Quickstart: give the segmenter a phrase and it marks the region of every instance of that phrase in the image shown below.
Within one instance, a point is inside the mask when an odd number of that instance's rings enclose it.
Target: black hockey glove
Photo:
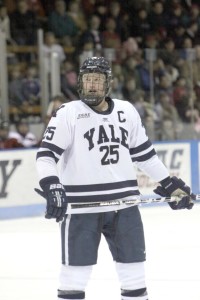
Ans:
[[[191,210],[194,204],[192,200],[195,199],[195,195],[191,193],[191,191],[190,187],[186,185],[184,181],[174,176],[173,177],[169,177],[165,179],[160,182],[161,186],[159,186],[153,191],[157,194],[163,197],[177,196],[178,200],[179,198],[181,200],[170,202],[168,202],[169,205],[173,210],[184,209],[186,208]]]
[[[40,195],[45,198],[47,202],[45,216],[48,219],[55,218],[57,222],[62,221],[65,215],[67,208],[67,199],[64,188],[60,183],[58,178],[54,176],[46,178],[45,178],[40,181],[40,185],[43,190],[43,191],[40,190],[36,188],[35,191]]]

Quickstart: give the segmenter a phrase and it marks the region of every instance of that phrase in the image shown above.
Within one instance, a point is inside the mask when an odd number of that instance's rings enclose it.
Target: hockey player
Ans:
[[[93,266],[97,261],[97,253],[102,233],[109,246],[116,268],[121,286],[121,300],[147,300],[148,296],[145,281],[144,263],[145,259],[145,244],[143,226],[138,206],[132,205],[105,206],[84,208],[74,212],[68,209],[68,203],[85,203],[99,201],[107,203],[112,200],[125,199],[130,200],[135,195],[139,195],[138,184],[133,166],[133,162],[156,182],[161,184],[154,192],[170,196],[177,195],[183,198],[179,202],[170,203],[172,209],[193,208],[191,189],[182,180],[175,177],[171,178],[164,164],[159,160],[151,142],[147,137],[139,115],[133,105],[126,101],[111,99],[109,95],[112,79],[111,68],[107,60],[102,57],[87,58],[80,68],[78,83],[78,88],[81,100],[75,101],[61,105],[50,121],[44,135],[43,140],[37,154],[37,168],[39,176],[39,183],[43,191],[41,194],[47,199],[46,213],[45,217],[49,219],[54,218],[60,222],[62,249],[62,264],[60,274],[60,284],[58,290],[58,299],[85,299],[85,288],[90,276]],[[57,164],[60,159],[59,168]]]

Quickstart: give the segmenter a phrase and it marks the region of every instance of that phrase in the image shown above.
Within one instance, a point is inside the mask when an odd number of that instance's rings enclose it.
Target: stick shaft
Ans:
[[[134,196],[133,199],[129,200],[116,200],[97,202],[77,203],[72,203],[70,204],[72,209],[81,208],[98,207],[113,206],[117,206],[122,204],[131,205],[145,204],[156,203],[171,202],[176,201],[180,201],[180,198],[175,196],[169,197],[162,197],[158,195],[153,195],[155,196]],[[196,195],[196,199],[194,200],[200,200],[200,195]]]

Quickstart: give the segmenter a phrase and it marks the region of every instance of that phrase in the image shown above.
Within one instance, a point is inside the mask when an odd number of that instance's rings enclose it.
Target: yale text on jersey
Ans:
[[[90,150],[94,148],[96,142],[97,146],[98,145],[105,143],[115,143],[120,144],[128,149],[129,147],[127,143],[128,135],[128,131],[124,128],[120,126],[117,128],[119,128],[118,133],[116,133],[116,129],[113,125],[109,124],[110,125],[106,126],[101,125],[97,127],[94,128],[94,127],[89,130],[86,133],[85,131],[84,137],[88,142],[88,149]]]

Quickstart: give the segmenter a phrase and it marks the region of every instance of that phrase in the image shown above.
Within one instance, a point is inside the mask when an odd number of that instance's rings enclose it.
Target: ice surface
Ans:
[[[147,261],[146,264],[146,277],[150,300],[200,300],[200,205],[196,205],[192,210],[173,211],[166,205],[151,207],[147,205],[140,208],[143,219],[146,238]],[[60,261],[60,244],[59,229],[57,223],[52,220],[47,220],[42,217],[33,217],[13,220],[4,220],[0,222],[0,300],[56,300],[57,281]],[[120,287],[115,271],[115,267],[105,241],[102,237],[99,253],[98,264],[94,267],[91,279],[86,290],[86,300],[120,300]]]

